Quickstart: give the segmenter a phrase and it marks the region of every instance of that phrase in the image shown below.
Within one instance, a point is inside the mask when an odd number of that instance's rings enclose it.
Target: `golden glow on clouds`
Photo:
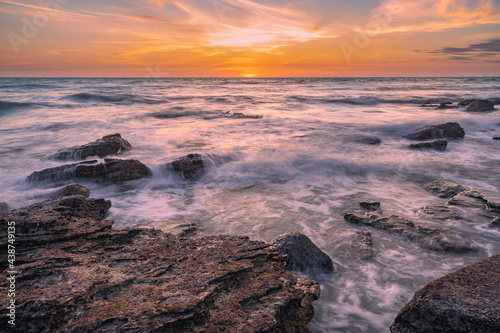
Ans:
[[[90,2],[81,0],[64,1],[57,9],[45,13],[50,16],[48,24],[37,27],[37,33],[18,45],[19,52],[15,53],[7,36],[11,33],[23,37],[23,19],[33,22],[33,15],[43,13],[45,7],[37,2],[16,0],[0,0],[0,75],[99,76],[149,76],[147,68],[161,68],[157,76],[237,76],[242,77],[277,76],[441,75],[500,75],[494,61],[499,61],[498,52],[481,53],[474,61],[450,61],[450,56],[436,51],[448,47],[464,47],[500,37],[500,11],[497,0],[385,0],[371,6],[367,5],[348,11],[349,3],[338,0],[281,1],[277,0],[135,0]],[[353,47],[355,51],[347,62],[344,51],[339,47],[342,43]],[[370,32],[368,39],[355,31]],[[475,54],[467,54],[469,60]]]

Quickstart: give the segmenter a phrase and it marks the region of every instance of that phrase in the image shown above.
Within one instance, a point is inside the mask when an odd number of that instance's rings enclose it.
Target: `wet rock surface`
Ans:
[[[406,138],[412,140],[417,140],[421,141],[445,138],[461,138],[465,136],[465,132],[461,126],[457,123],[453,122],[448,122],[448,123],[432,126],[426,126],[404,136]]]
[[[453,205],[467,206],[471,207],[484,206],[488,210],[496,213],[500,213],[500,194],[496,192],[488,190],[482,189],[470,189],[460,193],[453,197],[448,201],[448,204]]]
[[[183,177],[186,179],[196,179],[201,174],[204,169],[204,165],[202,156],[198,154],[190,154],[186,156],[175,160],[171,164],[174,170],[182,173]]]
[[[10,210],[10,206],[6,203],[4,202],[0,202],[0,214],[8,212]]]
[[[7,221],[15,221],[17,245],[16,250],[16,332],[215,332],[223,331],[246,332],[309,332],[306,325],[313,315],[312,301],[319,297],[319,285],[306,276],[294,274],[285,270],[285,258],[276,248],[261,242],[252,241],[245,237],[227,236],[214,236],[193,239],[175,236],[151,229],[135,229],[111,230],[112,222],[77,216],[75,212],[55,210],[47,203],[0,216],[0,233],[7,234]],[[7,321],[7,303],[0,304],[0,319]],[[7,269],[7,256],[5,252],[0,255],[0,269]],[[0,247],[5,248],[7,237],[0,237]],[[1,279],[0,288],[5,291],[8,281]]]
[[[455,209],[451,207],[444,205],[429,205],[431,206],[426,206],[420,209],[417,213],[422,216],[426,216],[433,219],[444,220],[458,220],[462,219],[461,214]]]
[[[416,293],[412,300],[402,309],[391,326],[391,333],[403,333],[412,332],[416,333],[439,332],[481,333],[500,332],[500,255],[496,255],[447,275],[430,283]]]
[[[435,141],[430,141],[412,144],[411,143],[410,148],[415,149],[431,149],[441,151],[446,150],[448,143],[446,140],[433,140]]]
[[[359,205],[364,209],[368,211],[376,211],[380,209],[381,207],[381,205],[379,201],[370,200],[367,200],[359,202]]]
[[[272,240],[271,244],[275,247],[278,248],[280,252],[287,255],[287,269],[313,273],[319,273],[324,272],[326,273],[333,272],[334,268],[331,258],[317,247],[307,236],[297,232],[290,232],[281,235]]]
[[[493,111],[495,110],[493,102],[488,100],[475,100],[467,105],[465,111],[472,112],[480,112]]]
[[[357,230],[351,230],[341,237],[336,234],[334,239],[335,245],[331,253],[335,259],[345,260],[350,262],[370,259],[373,255],[373,242],[371,233],[367,231]]]
[[[448,232],[444,232],[443,230],[431,227],[426,227],[421,224],[415,224],[412,220],[396,215],[389,215],[379,210],[374,212],[358,211],[350,211],[345,213],[344,219],[354,224],[365,225],[378,229],[384,230],[394,234],[398,234],[403,236],[425,248],[436,251],[442,251],[460,253],[468,252],[474,250],[472,246],[460,237],[456,235],[452,235]]]
[[[47,157],[47,159],[62,160],[82,160],[88,157],[96,156],[103,158],[113,154],[117,154],[123,151],[131,149],[132,147],[128,141],[122,138],[118,132],[117,134],[107,135],[100,139],[90,143],[65,149]]]
[[[71,164],[50,168],[35,172],[27,177],[27,182],[56,181],[68,180],[78,178],[87,178],[115,183],[143,178],[151,175],[151,171],[144,164],[137,160],[109,159],[105,159],[103,163],[97,163],[97,160]]]
[[[431,182],[424,185],[424,189],[428,191],[437,195],[442,198],[450,198],[467,189],[459,184],[448,181],[442,180],[437,180],[432,182]]]
[[[65,196],[80,195],[81,195],[88,198],[90,195],[90,190],[87,188],[81,185],[77,184],[69,184],[58,190],[51,195],[52,198],[56,198]]]

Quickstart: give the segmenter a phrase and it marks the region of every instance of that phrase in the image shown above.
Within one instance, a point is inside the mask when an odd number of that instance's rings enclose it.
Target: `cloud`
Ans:
[[[454,47],[445,47],[439,50],[433,52],[433,53],[450,54],[456,55],[463,54],[480,52],[495,53],[500,53],[500,37],[495,39],[491,39],[485,42],[480,43],[476,44],[472,44],[467,47],[462,48]]]

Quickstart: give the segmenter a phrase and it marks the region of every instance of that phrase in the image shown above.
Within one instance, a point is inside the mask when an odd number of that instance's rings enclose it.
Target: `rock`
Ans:
[[[193,235],[199,228],[199,226],[195,223],[186,223],[184,224],[180,224],[170,225],[166,227],[162,228],[163,231],[172,235],[180,237],[188,237]]]
[[[476,99],[465,99],[458,103],[459,106],[467,106],[473,102],[478,100]]]
[[[500,332],[500,287],[500,255],[496,255],[447,275],[428,284],[416,293],[412,300],[400,311],[390,329],[392,333],[405,333],[410,332],[414,333],[441,332],[472,333]]]
[[[255,119],[260,119],[264,117],[261,115],[248,115],[238,112],[233,113],[229,111],[225,113],[224,112],[224,117],[234,118],[238,118]]]
[[[364,209],[368,211],[376,211],[380,209],[380,202],[371,200],[366,200],[359,203],[359,205]]]
[[[421,148],[429,149],[440,150],[441,151],[446,149],[448,142],[445,140],[436,140],[434,141],[430,141],[413,144],[410,145],[410,148],[417,149],[423,149]]]
[[[16,222],[16,320],[15,332],[197,332],[308,332],[307,323],[313,316],[312,302],[319,297],[320,286],[308,277],[285,271],[285,257],[276,249],[262,242],[250,241],[247,237],[219,236],[196,238],[180,238],[152,229],[133,229],[111,230],[112,222],[62,215],[54,210],[47,213],[8,214],[0,216],[0,234],[7,234],[7,221]],[[3,272],[7,267],[7,252],[0,254],[0,268]],[[5,319],[9,310],[5,301],[0,306],[0,317]],[[0,279],[0,288],[5,291],[9,283],[6,279]],[[5,249],[7,237],[0,237],[0,246]]]
[[[104,218],[111,207],[111,203],[109,200],[88,198],[80,195],[76,195],[72,196],[68,196],[51,199],[25,207],[17,209],[12,211],[13,214],[42,213],[53,211],[60,213],[62,215],[76,216],[82,218],[92,218],[97,220],[101,220]]]
[[[452,122],[447,123],[434,126],[427,126],[419,129],[403,137],[412,140],[421,140],[419,141],[428,140],[446,138],[460,138],[464,137],[465,133],[463,129],[458,123]]]
[[[495,110],[493,102],[486,100],[477,100],[473,102],[472,102],[466,107],[465,111],[472,112],[480,112],[491,111]]]
[[[335,237],[334,247],[332,251],[332,257],[350,262],[363,260],[367,260],[373,256],[372,241],[372,237],[370,232],[366,231],[355,230],[345,232],[340,235],[336,234]]]
[[[384,215],[379,211],[375,212],[351,211],[344,215],[345,220],[355,224],[361,224],[370,226],[379,229],[404,236],[423,247],[431,250],[462,253],[474,250],[470,245],[460,238],[451,236],[449,233],[445,233],[440,230],[434,228],[424,227],[421,225],[417,225],[411,220],[395,215]]]
[[[381,143],[383,141],[379,138],[374,136],[360,136],[355,138],[351,141],[358,143],[370,145],[377,145]]]
[[[297,232],[290,232],[281,235],[272,240],[271,244],[280,250],[280,252],[287,255],[287,269],[292,270],[315,273],[325,272],[328,273],[334,271],[333,263],[330,257],[322,251],[306,236]]]
[[[56,198],[66,196],[80,195],[88,198],[90,195],[90,190],[83,186],[78,184],[71,184],[65,186],[52,194],[52,198]]]
[[[443,205],[429,205],[431,206],[426,206],[420,209],[416,214],[427,216],[433,219],[444,220],[461,220],[462,216],[456,210],[451,207]]]
[[[72,160],[84,159],[93,156],[98,156],[102,158],[113,154],[117,154],[123,151],[131,149],[132,147],[128,141],[122,138],[118,132],[117,134],[108,135],[96,141],[84,145],[72,147],[58,152],[47,157],[48,159],[63,160],[67,160],[74,159]]]
[[[175,160],[171,163],[174,170],[182,173],[185,179],[193,179],[197,178],[204,168],[204,164],[201,155],[197,154],[190,154],[186,156]]]
[[[454,103],[450,102],[443,102],[445,103],[441,103],[438,107],[438,109],[447,109],[456,108],[456,106],[451,105]]]
[[[490,224],[491,227],[495,227],[500,228],[500,217],[496,217],[498,218],[493,219]]]
[[[151,175],[151,171],[144,164],[137,160],[105,159],[103,164],[96,161],[88,161],[51,168],[36,172],[27,177],[27,182],[37,182],[50,180],[55,181],[67,180],[77,178],[89,178],[102,181],[108,181],[114,183],[130,180],[139,179]]]
[[[10,207],[7,203],[3,202],[0,202],[0,214],[6,213],[6,212],[10,211]]]
[[[500,140],[500,136],[496,137],[493,137],[493,140]]]
[[[493,212],[500,213],[500,194],[494,191],[481,189],[471,189],[460,193],[449,200],[447,204],[453,205],[457,205],[471,207],[476,207],[480,205]]]
[[[456,195],[461,192],[465,191],[466,188],[458,184],[451,182],[443,180],[437,180],[432,182],[431,182],[424,185],[424,189],[428,191],[437,195],[442,198],[449,198]]]

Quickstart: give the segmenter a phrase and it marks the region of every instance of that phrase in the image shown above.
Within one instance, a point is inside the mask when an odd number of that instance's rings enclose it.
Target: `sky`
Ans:
[[[33,1],[0,0],[0,76],[86,77],[304,77],[393,76],[500,76],[500,0],[307,0],[301,1],[279,0],[40,0]]]

